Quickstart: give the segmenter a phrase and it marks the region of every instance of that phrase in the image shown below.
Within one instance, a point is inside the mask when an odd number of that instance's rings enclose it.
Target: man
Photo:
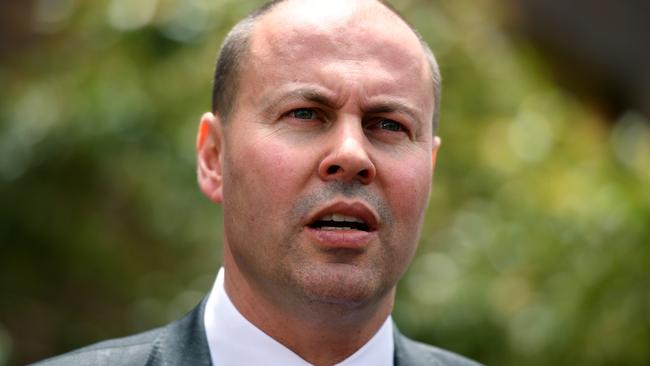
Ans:
[[[435,158],[440,141],[434,134],[440,93],[438,68],[428,47],[394,10],[377,0],[287,0],[268,3],[235,26],[224,42],[216,70],[212,111],[201,118],[197,142],[199,187],[208,198],[224,206],[224,262],[211,293],[202,304],[183,319],[162,328],[131,337],[105,342],[45,362],[54,365],[210,365],[476,365],[472,361],[442,350],[416,343],[399,334],[391,320],[396,284],[405,271],[415,251],[429,195]]]

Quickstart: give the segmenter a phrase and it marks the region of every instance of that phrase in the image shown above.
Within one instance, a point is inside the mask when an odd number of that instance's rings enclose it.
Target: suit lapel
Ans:
[[[165,327],[155,341],[147,362],[146,366],[174,366],[179,365],[208,366],[212,365],[207,339],[203,322],[203,317],[207,296],[201,303],[183,318],[170,324]]]
[[[433,359],[429,353],[417,347],[418,346],[400,333],[395,323],[393,323],[394,343],[394,366],[421,366],[428,365],[443,366],[437,360]]]

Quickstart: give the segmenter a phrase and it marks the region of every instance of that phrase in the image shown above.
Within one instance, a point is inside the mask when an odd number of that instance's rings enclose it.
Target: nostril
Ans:
[[[340,166],[336,165],[333,165],[327,168],[327,174],[331,175],[336,173],[341,169]]]
[[[365,169],[361,171],[357,174],[363,178],[368,178],[370,173],[368,169]]]

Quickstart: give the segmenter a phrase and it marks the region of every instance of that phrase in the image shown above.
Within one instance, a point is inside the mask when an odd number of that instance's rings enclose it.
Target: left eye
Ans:
[[[394,132],[405,131],[404,127],[400,123],[393,120],[387,119],[383,119],[378,122],[377,126],[378,128],[390,131],[396,131]]]
[[[301,109],[296,109],[290,112],[290,115],[295,118],[300,119],[308,120],[312,119],[316,117],[316,113],[313,110],[304,108],[299,108]]]

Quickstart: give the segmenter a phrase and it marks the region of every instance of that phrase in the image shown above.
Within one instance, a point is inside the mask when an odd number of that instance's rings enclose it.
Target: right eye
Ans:
[[[297,119],[307,120],[311,120],[316,118],[316,113],[314,110],[306,108],[300,108],[292,110],[289,114],[290,116]]]

